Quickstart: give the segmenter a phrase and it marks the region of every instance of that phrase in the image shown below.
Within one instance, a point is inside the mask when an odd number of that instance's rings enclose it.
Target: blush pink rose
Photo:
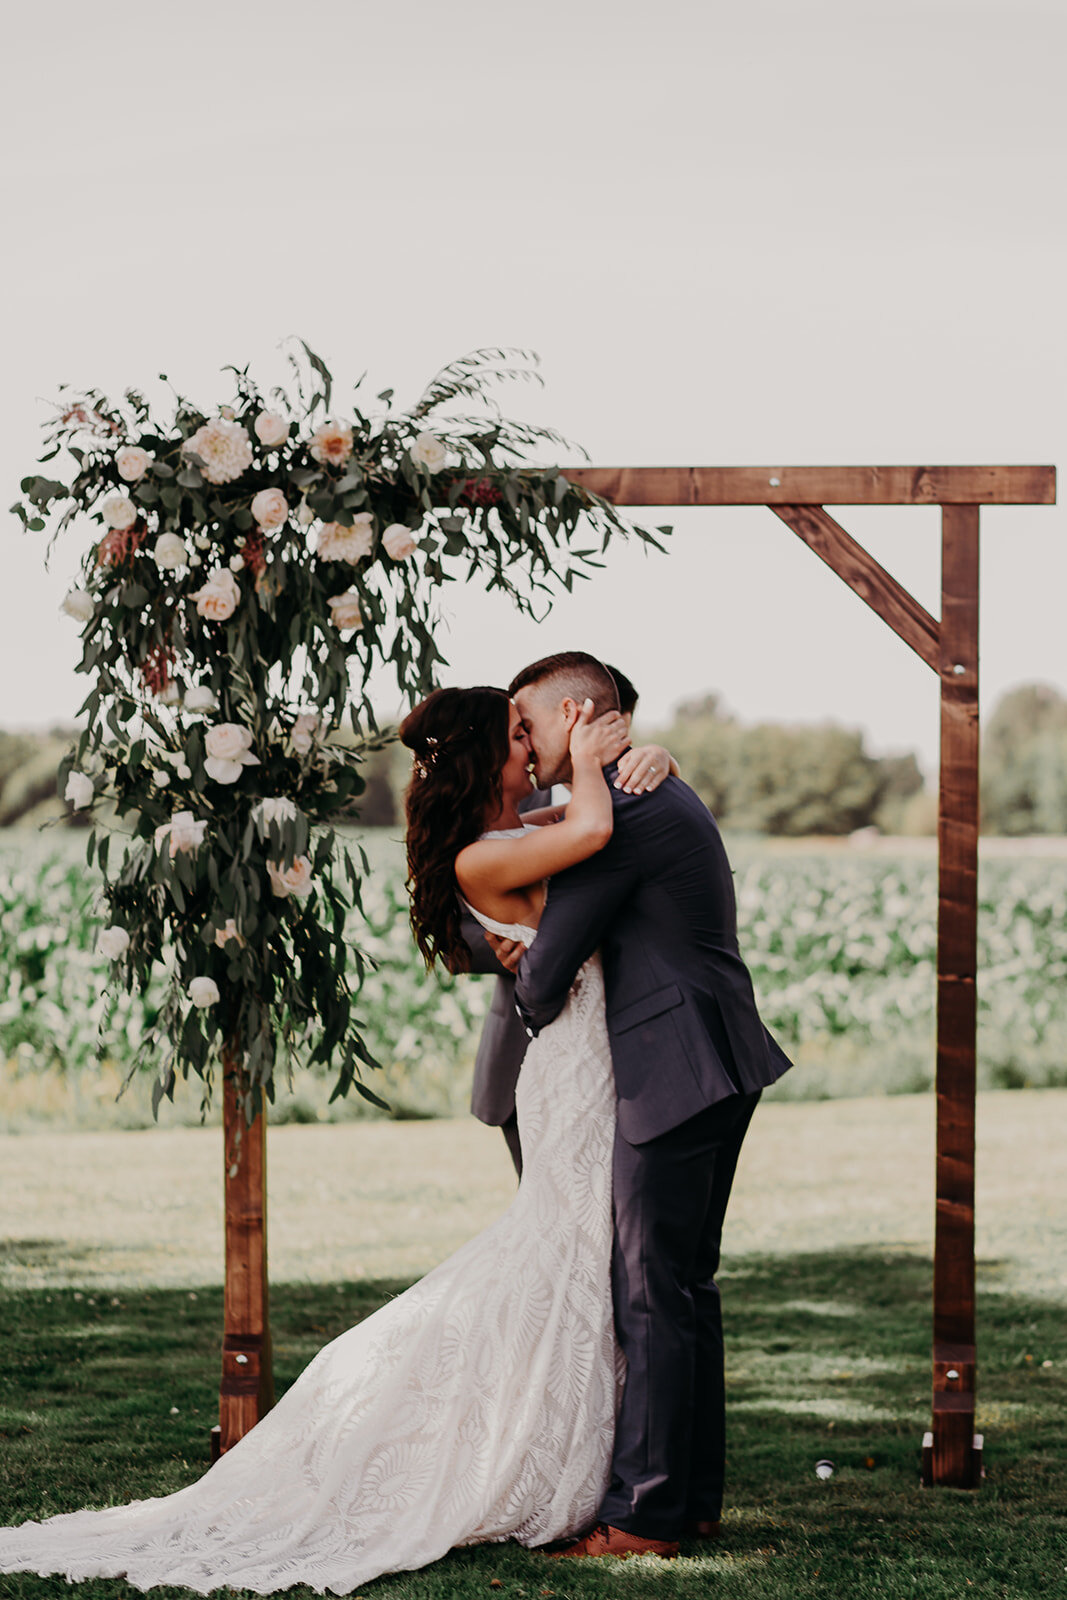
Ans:
[[[382,537],[382,546],[391,559],[398,561],[406,558],[411,555],[417,546],[417,540],[411,529],[402,524],[392,524],[384,530]]]
[[[130,446],[119,450],[116,455],[116,468],[120,477],[127,482],[136,482],[145,475],[151,463],[152,458],[143,448]]]
[[[240,599],[240,590],[234,575],[226,568],[216,567],[210,574],[205,584],[193,594],[198,613],[207,620],[224,621],[232,616]]]
[[[279,898],[295,897],[299,899],[307,898],[313,890],[314,884],[310,860],[305,854],[296,858],[290,866],[284,867],[281,863],[267,862],[267,868],[273,894]]]
[[[251,500],[251,513],[259,527],[269,531],[280,527],[288,520],[289,508],[285,493],[279,488],[274,487],[261,490]]]
[[[289,424],[283,416],[273,412],[263,412],[258,415],[253,424],[254,431],[261,444],[270,449],[276,448],[283,444],[289,433]]]

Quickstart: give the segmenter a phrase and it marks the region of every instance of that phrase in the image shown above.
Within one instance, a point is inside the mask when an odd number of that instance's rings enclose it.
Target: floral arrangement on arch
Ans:
[[[122,861],[109,873],[110,830],[94,826],[87,853],[103,870],[107,923],[99,939],[118,983],[143,989],[158,961],[170,971],[168,997],[132,1068],[154,1067],[153,1108],[191,1071],[201,1078],[206,1108],[219,1062],[238,1079],[249,1122],[273,1095],[278,1061],[334,1064],[337,1096],[352,1088],[380,1103],[359,1072],[371,1064],[345,974],[345,913],[359,898],[361,867],[333,829],[362,793],[361,757],[382,740],[369,699],[370,673],[388,662],[404,698],[428,693],[441,663],[437,605],[445,582],[482,580],[528,612],[591,571],[616,532],[657,540],[554,469],[528,466],[530,451],[567,444],[556,433],[503,418],[488,391],[501,378],[536,378],[535,359],[522,352],[478,351],[440,371],[410,411],[393,411],[391,391],[335,414],[331,374],[303,344],[290,359],[294,388],[262,396],[246,369],[234,369],[235,401],[210,415],[179,396],[165,421],[131,388],[117,404],[95,391],[62,398],[41,464],[62,456],[66,477],[26,477],[15,512],[30,531],[57,534],[81,516],[97,527],[62,609],[82,627],[86,727],[60,772],[66,800],[78,811],[114,811],[127,831]],[[472,401],[477,415],[454,415],[444,409]]]

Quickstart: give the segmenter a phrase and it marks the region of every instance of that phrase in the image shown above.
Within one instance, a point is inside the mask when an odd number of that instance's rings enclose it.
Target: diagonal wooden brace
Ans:
[[[840,577],[936,672],[940,671],[940,625],[910,593],[860,544],[821,507],[808,505],[770,505],[770,509],[782,520]]]

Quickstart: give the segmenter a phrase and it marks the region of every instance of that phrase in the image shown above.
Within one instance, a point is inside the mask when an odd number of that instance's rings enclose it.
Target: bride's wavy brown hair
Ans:
[[[470,971],[470,951],[461,933],[461,913],[454,871],[455,856],[482,833],[487,819],[501,807],[502,772],[509,755],[510,699],[504,690],[493,687],[437,689],[411,711],[399,728],[400,740],[414,753],[412,775],[405,794],[407,860],[411,923],[415,940],[429,968],[438,960],[452,973]]]

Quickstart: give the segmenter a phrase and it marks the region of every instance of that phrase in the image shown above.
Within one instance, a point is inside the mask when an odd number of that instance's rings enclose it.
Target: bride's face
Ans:
[[[532,754],[529,741],[522,718],[517,708],[512,704],[509,709],[509,755],[501,773],[502,797],[505,802],[516,802],[524,798],[531,792],[533,781],[530,772]]]

